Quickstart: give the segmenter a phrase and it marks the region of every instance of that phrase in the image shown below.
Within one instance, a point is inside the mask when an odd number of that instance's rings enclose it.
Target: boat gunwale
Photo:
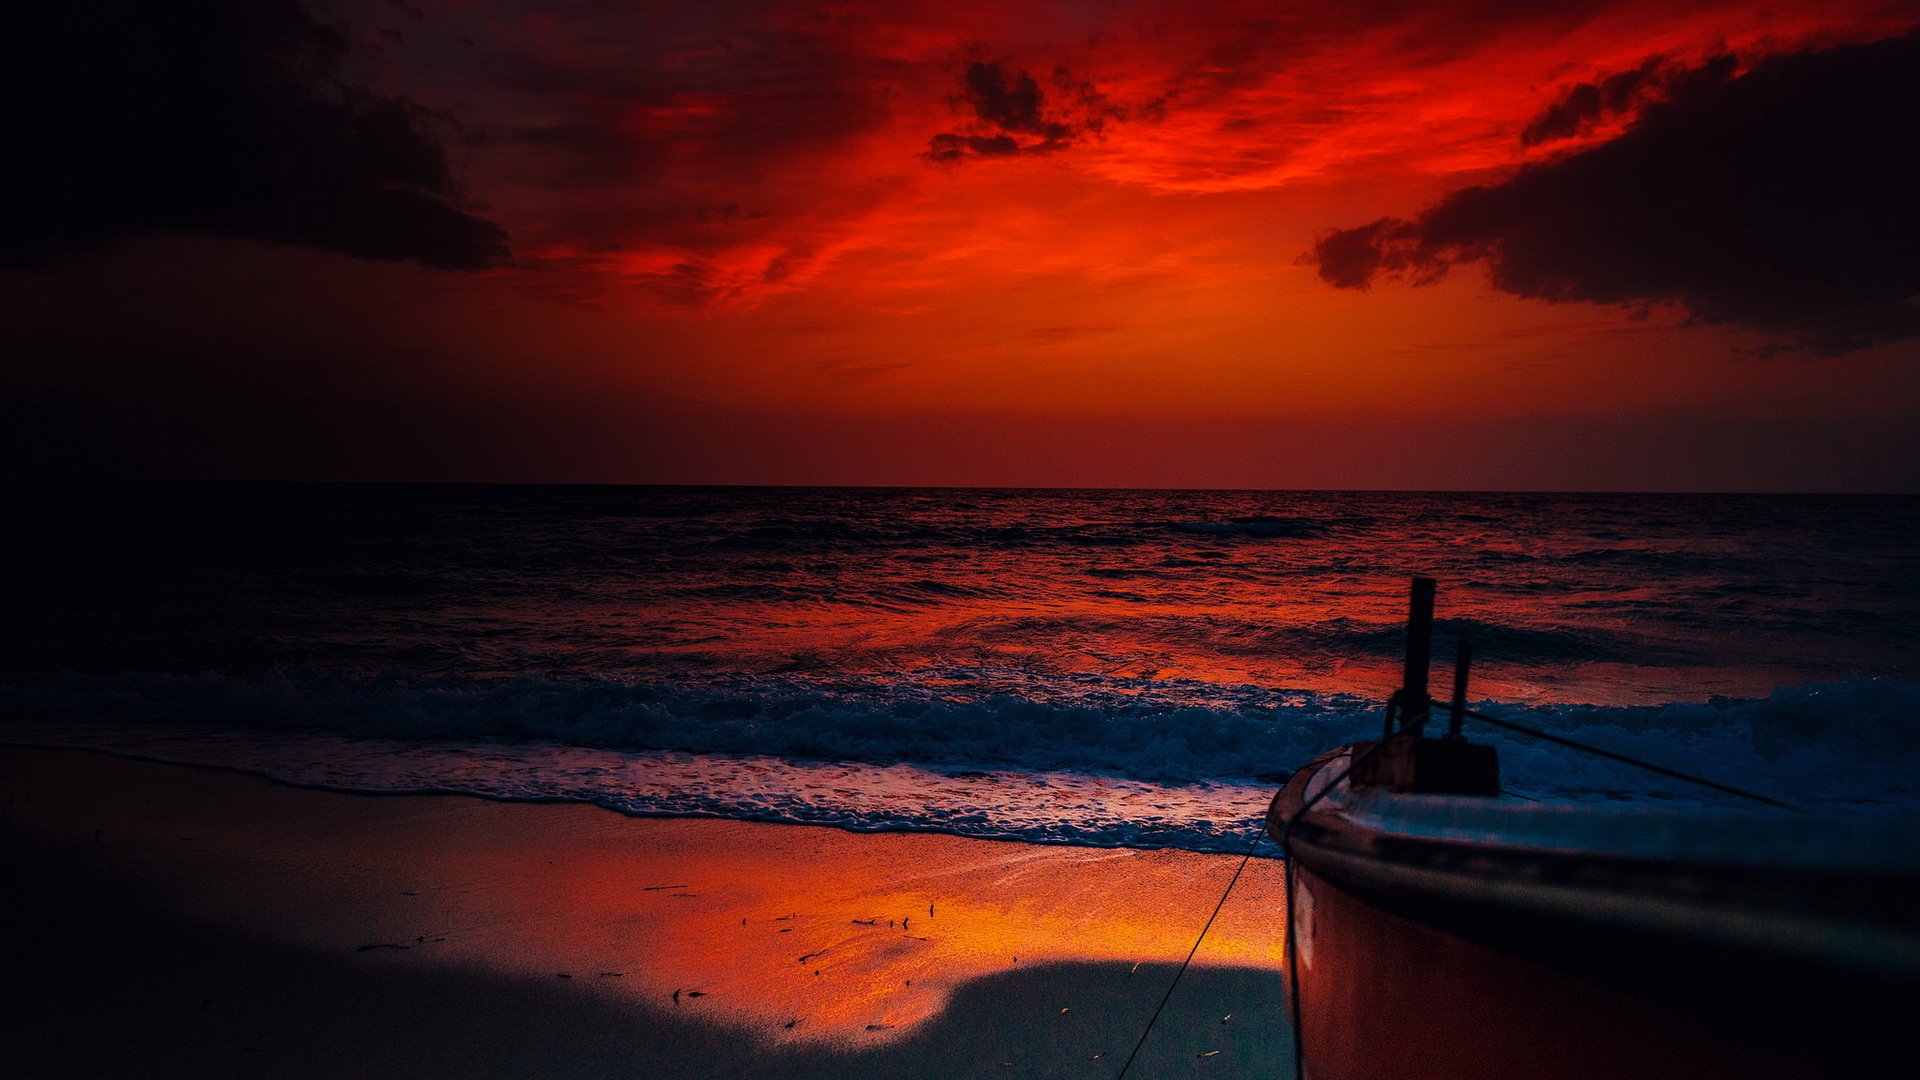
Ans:
[[[1504,923],[1572,923],[1615,934],[1652,935],[1676,943],[1746,954],[1784,957],[1920,983],[1920,875],[1839,869],[1779,868],[1756,863],[1651,856],[1400,833],[1352,819],[1348,807],[1324,798],[1288,827],[1321,772],[1348,754],[1342,747],[1323,755],[1297,773],[1273,800],[1267,827],[1277,841],[1285,834],[1292,858],[1319,876],[1402,916],[1477,938],[1520,936]]]

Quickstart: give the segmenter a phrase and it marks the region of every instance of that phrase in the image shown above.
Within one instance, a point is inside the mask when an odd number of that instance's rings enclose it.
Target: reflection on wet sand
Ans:
[[[397,976],[468,971],[641,1009],[656,1022],[726,1030],[790,1064],[818,1052],[876,1054],[875,1061],[953,1052],[929,1048],[974,1036],[953,1026],[959,1009],[973,1031],[1005,1030],[999,1053],[1088,1062],[1125,1055],[1238,861],[1187,852],[1076,849],[921,835],[860,835],[825,829],[712,820],[634,820],[582,805],[503,804],[459,797],[358,797],[293,789],[235,774],[146,764],[74,752],[6,751],[0,757],[10,790],[35,792],[29,810],[15,810],[15,837],[75,853],[187,924],[332,957],[353,971]],[[1282,866],[1256,859],[1233,893],[1161,1029],[1189,1058],[1224,1048],[1275,1061],[1284,1036],[1280,976]]]
[[[1046,848],[938,837],[868,837],[800,828],[676,821],[649,824],[653,841],[640,857],[582,850],[557,863],[568,891],[560,904],[577,919],[551,947],[556,953],[616,955],[640,977],[623,988],[657,996],[679,989],[704,991],[697,1003],[782,1039],[901,1034],[939,1012],[959,986],[983,975],[1060,962],[1170,963],[1182,958],[1233,866],[1232,860],[1181,853]],[[1278,866],[1261,862],[1243,883],[1207,941],[1200,963],[1278,967]],[[646,892],[647,885],[671,878],[685,887]],[[629,929],[624,939],[593,927]]]

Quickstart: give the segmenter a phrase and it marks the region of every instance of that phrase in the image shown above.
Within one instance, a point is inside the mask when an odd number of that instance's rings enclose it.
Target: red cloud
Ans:
[[[1096,8],[1012,4],[896,6],[863,4],[594,5],[575,21],[515,0],[492,0],[453,14],[400,22],[407,45],[385,50],[397,87],[458,114],[476,135],[471,184],[511,233],[528,272],[565,279],[568,292],[626,292],[674,307],[746,306],[811,282],[849,253],[882,244],[935,250],[946,239],[923,230],[954,186],[1013,207],[1031,196],[1018,182],[991,196],[992,173],[1034,155],[1086,182],[1199,195],[1365,180],[1427,193],[1447,178],[1484,176],[1525,162],[1531,144],[1553,154],[1613,136],[1642,105],[1665,96],[1671,75],[1732,52],[1747,61],[1813,44],[1876,39],[1905,30],[1917,17],[1850,0],[1783,14],[1763,0],[1739,0],[1683,10],[1649,0],[1544,6],[1495,1],[1415,7],[1387,3],[1280,9],[1269,3],[1137,0]],[[732,204],[742,212],[717,216],[703,208]]]

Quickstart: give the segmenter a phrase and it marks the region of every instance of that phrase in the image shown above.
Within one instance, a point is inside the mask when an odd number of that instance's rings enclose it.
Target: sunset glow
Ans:
[[[65,0],[15,6],[0,36],[9,153],[0,216],[0,473],[10,527],[0,597],[0,847],[19,1076],[642,1076],[667,1080],[1056,1076],[1510,1077],[1905,1076],[1898,1005],[1920,990],[1920,575],[1920,2],[1884,0]],[[1404,1039],[1378,1039],[1368,1013],[1421,1015]]]
[[[264,172],[285,196],[247,211],[165,187],[108,215],[70,182],[49,181],[41,228],[6,254],[3,310],[25,386],[15,454],[37,471],[399,479],[1293,487],[1901,488],[1915,481],[1914,273],[1859,245],[1897,244],[1912,215],[1877,177],[1911,157],[1898,104],[1882,117],[1816,123],[1850,140],[1785,188],[1676,162],[1657,183],[1674,205],[1582,203],[1635,196],[1617,180],[1585,179],[1693,117],[1851,101],[1847,72],[1893,72],[1856,92],[1884,97],[1916,48],[1910,4],[1655,3],[1281,6],[1260,3],[560,5],[331,1],[206,28],[208,56],[260,39],[332,73],[334,90],[287,91],[353,114],[364,133],[318,173]],[[1772,208],[1736,227],[1790,229],[1816,206],[1884,215],[1891,230],[1836,221],[1700,268],[1658,245],[1714,224],[1744,199]],[[1491,218],[1466,220],[1450,195],[1477,186],[1495,200],[1550,193],[1544,221],[1620,221],[1531,253]],[[1703,160],[1801,160],[1800,128],[1767,116]],[[383,233],[297,210],[307,184],[382,206]],[[373,137],[392,142],[356,174],[351,157]],[[140,131],[214,121],[150,116]],[[110,104],[119,82],[88,89]]]

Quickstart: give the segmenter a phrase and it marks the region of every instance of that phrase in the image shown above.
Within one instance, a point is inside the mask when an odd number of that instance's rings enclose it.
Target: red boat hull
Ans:
[[[1308,1080],[1416,1080],[1420,1078],[1479,1078],[1483,1080],[1598,1080],[1678,1078],[1704,1080],[1904,1073],[1869,1055],[1851,1073],[1834,1071],[1838,1061],[1807,1043],[1805,1029],[1759,1029],[1675,1005],[1671,985],[1646,995],[1556,970],[1389,913],[1298,867],[1294,908],[1304,1061]],[[1784,999],[1793,993],[1823,994],[1827,987],[1789,985],[1786,976],[1770,992]],[[1672,979],[1676,974],[1657,964],[1648,979]],[[1702,984],[1718,982],[1718,973],[1702,972]]]
[[[1919,972],[1913,963],[1920,884],[1911,874],[1654,858],[1643,844],[1629,851],[1518,843],[1498,831],[1419,828],[1418,797],[1379,795],[1299,809],[1330,754],[1296,776],[1273,802],[1268,830],[1290,848],[1292,943],[1301,1054],[1307,1080],[1521,1080],[1905,1077],[1920,1075]],[[1498,825],[1508,812],[1463,802],[1457,820]],[[1818,846],[1824,826],[1813,823],[1800,846]],[[1666,822],[1683,838],[1684,818]],[[1653,829],[1658,818],[1628,823]]]

